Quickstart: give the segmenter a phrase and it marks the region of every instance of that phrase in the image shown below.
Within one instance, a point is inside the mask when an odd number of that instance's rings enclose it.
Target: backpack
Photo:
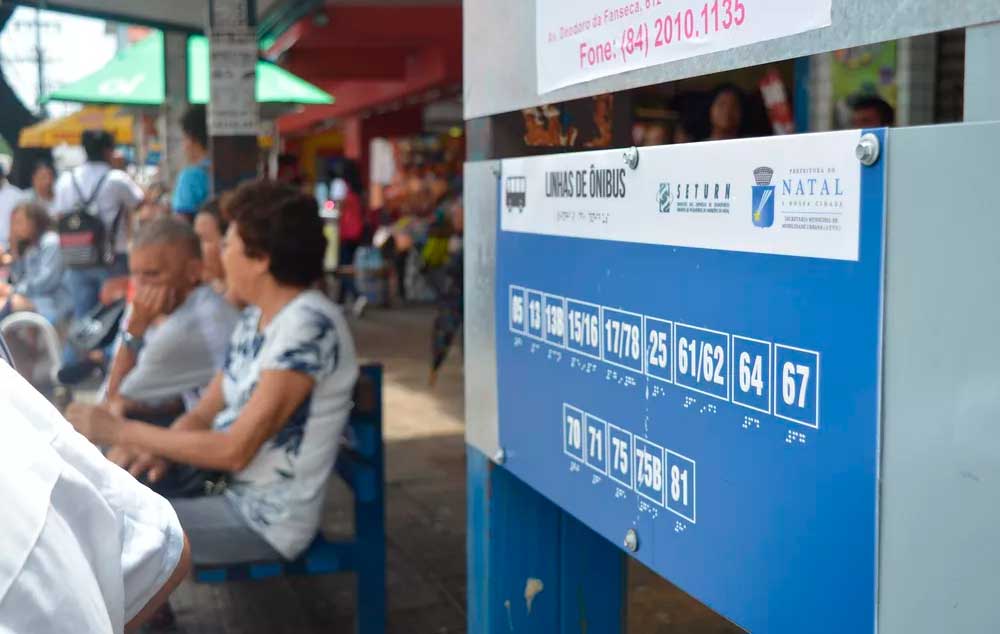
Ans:
[[[76,179],[75,175],[71,173],[72,182],[78,197],[78,201],[71,211],[59,218],[57,225],[63,262],[66,267],[76,269],[112,265],[115,256],[114,245],[122,213],[120,209],[109,232],[99,214],[90,210],[102,188],[110,170],[100,178],[89,198],[85,198]]]

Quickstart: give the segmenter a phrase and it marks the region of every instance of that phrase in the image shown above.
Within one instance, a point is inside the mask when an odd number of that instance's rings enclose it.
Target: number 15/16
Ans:
[[[585,312],[571,308],[568,312],[569,337],[572,342],[582,347],[589,348],[595,348],[599,347],[599,325],[598,314],[591,312]]]

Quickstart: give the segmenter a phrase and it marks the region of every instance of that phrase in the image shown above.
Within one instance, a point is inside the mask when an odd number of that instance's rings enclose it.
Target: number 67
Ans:
[[[783,364],[782,373],[782,395],[784,402],[788,405],[796,404],[796,384],[796,375],[801,376],[801,382],[799,386],[799,391],[797,407],[804,408],[806,405],[806,393],[810,375],[810,367],[805,365],[787,362]]]

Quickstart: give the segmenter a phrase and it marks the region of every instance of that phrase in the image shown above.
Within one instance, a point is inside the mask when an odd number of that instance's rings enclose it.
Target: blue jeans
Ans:
[[[112,266],[70,269],[65,272],[66,280],[71,292],[73,308],[72,319],[77,320],[85,316],[98,305],[101,289],[106,281],[111,278],[128,274],[128,263],[126,254],[117,254]],[[79,353],[68,344],[64,349],[63,363],[68,365],[80,361]]]

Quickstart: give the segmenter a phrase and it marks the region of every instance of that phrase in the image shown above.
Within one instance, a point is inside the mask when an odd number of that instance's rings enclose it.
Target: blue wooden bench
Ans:
[[[290,575],[321,575],[352,571],[357,574],[357,607],[356,630],[358,634],[385,634],[386,577],[385,567],[386,555],[384,501],[384,455],[382,433],[382,366],[373,364],[362,366],[354,397],[355,405],[348,422],[345,445],[340,449],[335,469],[353,491],[354,501],[355,534],[353,539],[345,541],[328,541],[320,532],[302,555],[295,561],[264,562],[223,566],[204,566],[195,568],[195,580],[204,583],[218,583],[234,580],[257,580]]]

